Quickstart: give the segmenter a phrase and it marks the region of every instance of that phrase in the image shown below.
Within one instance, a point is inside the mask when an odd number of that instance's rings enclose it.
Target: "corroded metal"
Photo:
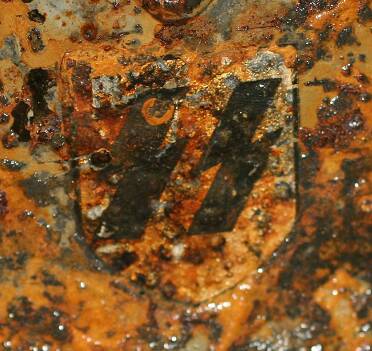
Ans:
[[[251,59],[245,51],[236,51],[233,61],[220,65],[227,58],[220,54],[214,54],[202,61],[190,62],[186,58],[171,56],[134,56],[121,52],[98,55],[94,66],[83,60],[92,54],[84,52],[66,56],[62,74],[68,97],[65,102],[70,107],[71,153],[79,161],[78,190],[78,201],[82,214],[81,234],[97,256],[107,264],[109,270],[121,270],[127,268],[128,275],[146,279],[157,266],[159,284],[172,284],[174,297],[198,302],[219,294],[245,277],[247,264],[253,272],[267,259],[291,230],[295,216],[295,180],[294,139],[296,119],[294,115],[293,76],[279,55],[264,50]],[[199,83],[205,73],[197,68],[206,62],[220,68],[211,71],[204,85]],[[94,69],[108,64],[112,73],[114,65],[115,76]],[[83,86],[76,84],[76,76],[82,77],[82,72],[89,72]],[[186,272],[196,264],[195,275],[189,276]],[[280,212],[284,216],[279,220],[275,220]],[[84,89],[90,85],[89,96]],[[231,267],[226,268],[226,261],[230,261]],[[214,274],[209,276],[212,266]]]
[[[180,1],[156,0],[144,0],[143,5],[146,10],[153,15],[163,21],[169,22],[182,21],[200,14],[213,2],[210,0],[184,0]]]
[[[226,0],[185,1],[61,0],[1,0],[0,5],[0,345],[5,350],[201,350],[235,351],[250,350],[369,350],[371,346],[371,243],[372,203],[370,22],[372,15],[369,0],[306,1]]]

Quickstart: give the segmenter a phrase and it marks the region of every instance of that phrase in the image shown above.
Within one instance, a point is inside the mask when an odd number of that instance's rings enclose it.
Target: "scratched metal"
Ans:
[[[372,347],[371,308],[372,143],[371,138],[371,6],[368,0],[59,0],[0,0],[0,347],[4,350],[108,351],[117,350],[243,351],[251,350],[368,351]]]

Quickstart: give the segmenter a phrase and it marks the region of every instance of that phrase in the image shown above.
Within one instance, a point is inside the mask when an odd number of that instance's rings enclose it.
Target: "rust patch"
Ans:
[[[366,0],[283,1],[223,0],[204,1],[44,0],[1,0],[0,11],[0,345],[6,350],[205,350],[230,351],[255,350],[369,350],[371,343],[371,153],[370,43],[371,3]]]

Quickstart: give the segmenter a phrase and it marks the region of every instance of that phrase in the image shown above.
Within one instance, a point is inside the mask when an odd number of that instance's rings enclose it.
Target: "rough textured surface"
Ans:
[[[371,137],[371,6],[368,0],[253,1],[249,0],[131,0],[0,0],[0,347],[5,350],[113,351],[118,350],[243,351],[253,350],[368,351],[372,346],[371,315],[372,144]]]

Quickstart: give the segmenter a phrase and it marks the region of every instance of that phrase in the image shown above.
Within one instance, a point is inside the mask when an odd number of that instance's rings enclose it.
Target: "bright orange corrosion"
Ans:
[[[372,143],[371,138],[371,8],[368,0],[304,1],[177,1],[171,6],[165,1],[61,1],[53,5],[51,1],[0,0],[0,239],[0,345],[4,350],[103,351],[126,350],[238,351],[247,350],[323,350],[368,351],[372,343],[371,304]],[[220,174],[225,175],[216,192],[229,188],[238,194],[248,181],[234,189],[235,161],[246,155],[243,147],[233,154],[225,145],[246,145],[251,155],[244,162],[254,164],[244,179],[253,179],[262,162],[265,167],[253,184],[235,221],[236,205],[226,216],[230,229],[207,222],[221,230],[197,232],[196,218]],[[251,94],[252,110],[244,104],[237,109],[229,105],[241,84],[266,80],[277,84],[271,96],[261,95],[266,85],[254,92],[270,101],[257,116],[260,122],[253,126],[254,105],[262,103]],[[130,206],[134,218],[147,202],[151,189],[151,210],[142,232],[112,225]],[[237,122],[232,129],[221,127],[229,110]],[[147,172],[145,186],[137,188],[127,174],[139,179]],[[233,135],[245,121],[255,130]],[[131,186],[140,194],[135,203],[129,202]],[[214,144],[219,147],[217,155],[209,164]],[[115,203],[122,185],[128,191]],[[156,182],[166,177],[163,188]],[[213,144],[218,128],[223,130]],[[231,195],[226,190],[226,208]]]

